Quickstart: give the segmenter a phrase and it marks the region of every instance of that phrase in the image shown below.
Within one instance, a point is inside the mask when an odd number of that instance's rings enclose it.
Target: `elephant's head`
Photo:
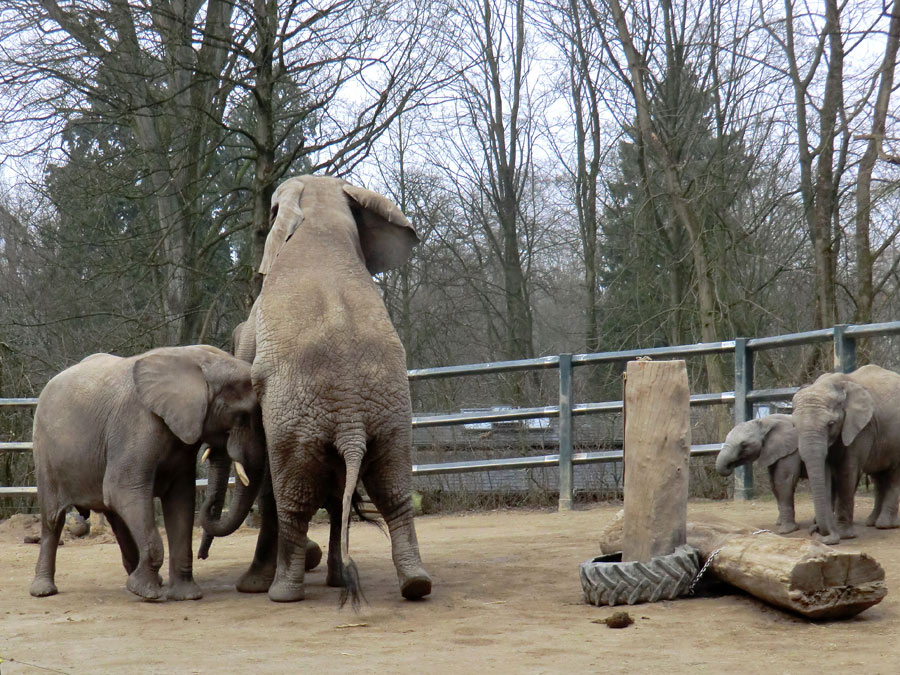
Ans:
[[[792,418],[798,434],[798,446],[801,457],[806,466],[814,501],[817,528],[827,543],[837,543],[839,536],[835,531],[830,492],[831,488],[830,469],[826,464],[829,448],[838,443],[847,448],[870,422],[874,413],[874,401],[871,395],[864,387],[848,378],[846,374],[831,373],[820,376],[813,384],[802,388],[794,395]]]
[[[716,462],[717,471],[724,476],[730,475],[737,466],[758,460],[764,466],[769,466],[798,450],[798,437],[791,416],[775,414],[736,425],[727,435]]]
[[[415,230],[396,204],[379,194],[353,185],[341,179],[325,176],[300,176],[286,180],[275,190],[272,200],[272,226],[266,241],[263,257],[259,270],[264,276],[270,272],[282,248],[300,228],[329,228],[325,236],[338,237],[348,234],[353,240],[352,244],[368,270],[373,275],[404,264],[419,240]],[[306,219],[305,212],[315,210],[316,218]]]
[[[237,528],[246,516],[261,485],[265,470],[266,452],[259,405],[251,381],[249,364],[213,347],[195,346],[157,350],[137,360],[134,365],[133,376],[137,394],[145,406],[162,419],[173,434],[195,450],[201,440],[211,447],[226,449],[216,457],[229,473],[233,461],[240,482],[236,486],[228,521],[222,525]],[[208,495],[221,488],[224,498],[224,486],[214,485]],[[211,503],[201,517],[212,509]]]

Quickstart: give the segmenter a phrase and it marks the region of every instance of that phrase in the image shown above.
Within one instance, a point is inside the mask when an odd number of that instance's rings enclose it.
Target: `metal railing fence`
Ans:
[[[580,354],[567,354],[529,359],[408,370],[409,381],[546,369],[559,369],[559,397],[557,405],[472,413],[429,414],[413,416],[413,428],[435,427],[483,422],[501,422],[542,418],[558,418],[559,454],[413,465],[413,475],[428,475],[559,466],[559,510],[571,509],[573,502],[573,466],[580,464],[621,461],[624,455],[622,450],[575,453],[572,420],[574,416],[619,412],[624,408],[622,400],[575,404],[572,399],[573,370],[580,366],[622,362],[644,356],[673,358],[720,354],[734,354],[734,390],[691,395],[691,406],[733,404],[735,424],[751,419],[753,403],[790,399],[797,388],[753,389],[753,356],[758,351],[817,343],[832,340],[834,345],[834,371],[849,372],[856,368],[857,339],[900,334],[900,321],[860,325],[839,324],[831,328],[762,338],[738,338],[729,341],[654,348]],[[752,496],[753,486],[752,466],[744,466],[735,471],[735,499],[746,499]],[[36,487],[0,487],[0,497],[36,495]],[[722,447],[721,443],[692,445],[691,456],[716,455]],[[34,407],[38,400],[33,398],[0,399],[0,407]],[[1,442],[0,451],[31,451],[31,442]],[[206,480],[197,480],[198,488],[206,486]]]

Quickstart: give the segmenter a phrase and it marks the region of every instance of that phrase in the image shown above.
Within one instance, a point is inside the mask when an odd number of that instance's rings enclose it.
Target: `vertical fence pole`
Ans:
[[[753,378],[753,358],[752,351],[747,348],[747,338],[736,338],[734,357],[735,365],[734,400],[734,423],[738,424],[750,420],[753,414],[752,403],[747,400],[748,395],[752,388]],[[753,498],[753,479],[752,464],[746,464],[737,468],[735,472],[734,499],[739,500],[747,500]]]
[[[559,496],[558,511],[573,510],[573,466],[572,462],[573,450],[572,405],[572,354],[560,354],[559,359],[559,423],[558,427],[559,445]]]
[[[846,335],[847,324],[834,325],[834,369],[836,372],[849,373],[856,369],[857,365],[857,347],[855,338],[851,336]]]

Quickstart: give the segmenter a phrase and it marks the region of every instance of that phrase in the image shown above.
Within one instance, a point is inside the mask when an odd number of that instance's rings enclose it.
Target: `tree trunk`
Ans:
[[[897,54],[900,43],[900,0],[894,0],[884,57],[880,69],[880,80],[867,147],[860,161],[858,172],[856,198],[855,231],[857,288],[855,322],[859,324],[870,323],[873,318],[874,293],[873,268],[876,257],[871,249],[870,234],[872,200],[871,193],[872,175],[883,141],[893,85]]]

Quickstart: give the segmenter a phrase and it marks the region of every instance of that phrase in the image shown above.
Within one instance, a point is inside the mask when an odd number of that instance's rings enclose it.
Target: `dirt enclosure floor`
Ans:
[[[373,527],[355,523],[350,539],[368,602],[358,614],[338,607],[339,590],[325,587],[323,568],[307,574],[307,600],[286,606],[270,602],[265,595],[239,595],[232,586],[251,558],[256,531],[244,528],[229,538],[215,540],[209,560],[195,563],[195,575],[206,596],[197,602],[144,603],[128,593],[117,547],[107,535],[67,542],[58,553],[57,596],[35,600],[27,594],[39,548],[22,543],[21,519],[0,524],[0,673],[289,673],[293,672],[454,673],[831,673],[852,670],[886,674],[900,673],[900,532],[861,528],[861,536],[844,547],[869,553],[886,568],[888,598],[850,621],[814,624],[765,605],[744,594],[687,599],[628,607],[636,623],[618,631],[596,622],[614,610],[584,605],[578,574],[579,564],[598,554],[595,535],[621,507],[606,504],[564,514],[542,511],[503,511],[457,516],[428,516],[417,518],[420,547],[434,581],[434,593],[424,602],[408,602],[400,598],[386,537]],[[691,502],[689,516],[718,515],[758,528],[772,527],[777,513],[773,501],[764,499],[748,503]],[[798,503],[798,522],[810,523],[813,509],[804,495]],[[327,526],[315,525],[310,534],[323,545],[327,540]],[[857,499],[858,518],[867,514],[872,500]]]

